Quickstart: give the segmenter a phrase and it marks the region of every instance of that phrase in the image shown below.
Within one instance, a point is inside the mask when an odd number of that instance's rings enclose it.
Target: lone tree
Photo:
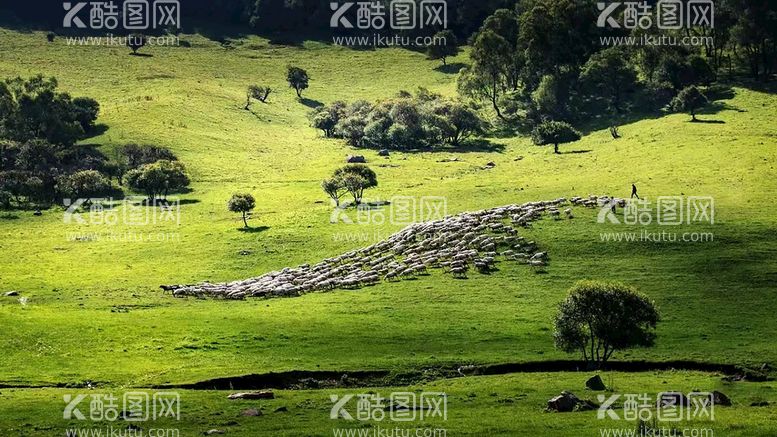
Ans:
[[[360,204],[362,200],[364,190],[370,188],[376,187],[378,185],[376,173],[365,165],[359,164],[349,164],[335,171],[331,180],[335,182],[340,188],[345,190],[351,194],[356,205]]]
[[[248,110],[252,99],[258,100],[264,103],[268,97],[271,91],[272,91],[270,87],[260,86],[254,85],[250,85],[247,90],[246,97],[246,104],[244,109]]]
[[[171,192],[180,190],[188,186],[190,182],[183,164],[177,161],[160,160],[153,163],[143,165],[138,168],[128,171],[125,176],[126,182],[132,189],[146,193],[149,203],[154,204],[158,197],[165,197]]]
[[[695,115],[696,111],[708,103],[707,97],[695,86],[690,86],[680,91],[678,95],[670,102],[670,108],[676,112],[688,112],[692,117],[692,121],[698,121]]]
[[[298,67],[292,66],[288,66],[287,73],[287,80],[290,86],[295,89],[298,98],[302,98],[302,90],[307,89],[309,81],[309,77],[307,73],[304,69]]]
[[[238,213],[242,213],[242,217],[245,228],[248,228],[247,219],[248,213],[255,208],[255,198],[251,194],[245,193],[234,193],[227,204],[229,211]]]
[[[147,41],[145,35],[138,33],[134,33],[127,36],[127,46],[132,50],[132,54],[136,55],[138,50],[146,45]]]
[[[536,126],[532,132],[532,139],[535,145],[542,146],[552,144],[554,145],[554,153],[559,154],[558,144],[576,141],[581,138],[581,134],[569,124],[565,122],[555,121],[547,121]]]
[[[446,60],[447,57],[456,56],[459,52],[458,40],[453,32],[449,30],[445,30],[439,32],[434,35],[432,43],[427,48],[427,55],[429,59],[441,59],[444,66],[447,65]]]
[[[654,330],[660,318],[658,311],[653,302],[630,286],[618,283],[591,281],[579,281],[572,287],[566,299],[560,303],[558,312],[555,318],[554,338],[556,347],[567,352],[582,352],[582,358],[592,367],[601,367],[612,355],[615,351],[637,347],[653,347],[656,336]]]

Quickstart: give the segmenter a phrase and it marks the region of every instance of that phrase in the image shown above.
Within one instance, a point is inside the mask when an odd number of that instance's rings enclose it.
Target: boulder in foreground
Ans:
[[[606,389],[606,387],[601,378],[600,375],[595,375],[587,380],[585,384],[588,389],[595,391],[602,391]]]

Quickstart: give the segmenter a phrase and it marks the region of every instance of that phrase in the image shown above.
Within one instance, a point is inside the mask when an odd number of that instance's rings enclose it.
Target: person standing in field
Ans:
[[[635,198],[639,199],[641,199],[640,198],[637,193],[637,188],[635,184],[633,183],[632,182],[632,187],[631,198],[637,197]]]

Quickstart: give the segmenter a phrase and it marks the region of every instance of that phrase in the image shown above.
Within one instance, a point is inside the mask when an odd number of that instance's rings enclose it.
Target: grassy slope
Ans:
[[[177,300],[158,294],[158,284],[237,279],[300,262],[314,262],[364,243],[334,240],[333,234],[343,232],[393,233],[395,226],[365,227],[328,224],[329,211],[318,183],[353,152],[337,141],[325,140],[306,123],[307,109],[282,82],[287,63],[307,68],[313,80],[305,97],[325,103],[338,99],[376,99],[421,86],[451,95],[455,90],[455,76],[433,71],[437,63],[403,50],[353,51],[310,43],[303,47],[278,47],[253,37],[231,51],[200,37],[191,37],[194,48],[148,48],[149,58],[127,56],[126,49],[65,46],[62,40],[49,45],[41,34],[1,33],[0,77],[41,73],[57,76],[63,89],[97,98],[103,106],[100,120],[109,130],[88,142],[103,144],[106,151],[125,142],[153,142],[172,148],[191,170],[194,182],[179,224],[146,227],[140,232],[177,232],[179,242],[68,242],[67,232],[100,232],[107,228],[63,224],[60,211],[50,210],[38,219],[25,212],[0,221],[0,290],[18,289],[30,299],[24,307],[14,299],[0,298],[2,381],[11,382],[100,380],[121,384],[191,381],[217,376],[291,369],[341,369],[418,366],[443,362],[504,362],[568,357],[554,350],[549,330],[553,309],[574,279],[588,277],[625,280],[639,287],[658,302],[664,316],[656,349],[622,354],[615,358],[694,359],[723,362],[774,361],[775,311],[775,217],[770,208],[777,186],[773,180],[775,156],[774,96],[738,88],[728,107],[706,117],[724,120],[726,124],[689,124],[685,115],[673,115],[622,126],[624,138],[613,142],[606,131],[595,132],[565,149],[593,151],[555,156],[521,138],[493,140],[507,147],[503,153],[462,153],[458,163],[435,162],[453,153],[392,155],[393,168],[373,165],[382,184],[370,197],[446,195],[450,212],[567,195],[607,192],[624,195],[633,180],[643,195],[715,195],[717,212],[714,244],[600,243],[599,231],[622,229],[595,224],[591,211],[572,221],[539,224],[527,233],[551,252],[553,262],[548,275],[535,275],[521,267],[505,265],[494,276],[457,281],[444,277],[384,285],[359,291],[311,295],[296,299],[236,302]],[[259,233],[238,233],[239,219],[225,210],[225,200],[236,190],[250,190],[260,199],[253,225],[270,227]],[[254,104],[251,113],[241,108],[248,83],[268,84],[275,89],[267,104]],[[487,172],[478,168],[490,160],[498,165]],[[113,232],[138,231],[130,226],[117,226]],[[130,312],[111,312],[115,306],[128,307]],[[368,150],[370,162],[382,163]]]

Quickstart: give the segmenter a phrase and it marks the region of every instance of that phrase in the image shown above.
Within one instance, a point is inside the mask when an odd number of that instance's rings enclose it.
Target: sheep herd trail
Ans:
[[[473,212],[465,212],[438,220],[411,224],[388,238],[364,248],[353,250],[336,257],[326,259],[314,265],[306,264],[267,273],[257,277],[225,283],[203,283],[191,285],[161,285],[162,289],[177,297],[193,296],[232,299],[243,299],[247,297],[291,297],[313,292],[323,292],[338,289],[356,289],[377,284],[383,281],[395,281],[429,275],[429,269],[440,269],[456,278],[466,279],[471,269],[486,274],[494,270],[496,262],[509,261],[522,263],[538,271],[543,271],[549,262],[548,253],[540,250],[536,243],[519,236],[516,227],[529,227],[532,222],[547,216],[555,220],[574,219],[572,207],[578,206],[592,208],[614,205],[625,206],[626,200],[609,196],[585,196],[507,205]]]

